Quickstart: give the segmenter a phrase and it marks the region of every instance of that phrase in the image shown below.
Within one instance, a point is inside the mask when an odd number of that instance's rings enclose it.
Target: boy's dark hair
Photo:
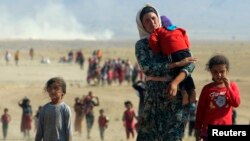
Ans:
[[[210,59],[206,65],[206,68],[209,72],[211,70],[214,65],[224,65],[222,64],[226,65],[227,70],[229,70],[230,64],[228,58],[223,55],[219,54],[217,55],[216,55],[211,58]]]
[[[128,100],[129,101],[125,101],[124,104],[125,106],[129,105],[133,106],[132,102]]]
[[[66,94],[66,84],[65,80],[61,77],[54,77],[50,79],[46,82],[44,89],[46,91],[48,91],[48,88],[52,86],[51,85],[55,83],[59,85],[62,89],[63,93]]]
[[[8,112],[8,108],[4,108],[4,112]]]
[[[100,109],[99,112],[104,112],[104,109]]]

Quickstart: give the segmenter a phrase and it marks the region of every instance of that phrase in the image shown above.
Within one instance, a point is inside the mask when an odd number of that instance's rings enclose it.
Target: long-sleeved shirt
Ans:
[[[230,85],[230,89],[226,90],[228,89],[225,87],[220,87],[222,88],[216,87],[216,86],[215,82],[206,85],[203,87],[198,103],[196,118],[195,128],[201,130],[201,136],[207,136],[207,131],[208,125],[231,125],[232,123],[232,108],[234,107],[238,107],[240,103],[240,96],[239,89],[236,83],[231,81]]]
[[[56,105],[49,103],[48,103],[42,107],[39,117],[39,120],[35,141],[70,141],[72,140],[71,121],[71,112],[70,107],[63,102],[61,103]]]

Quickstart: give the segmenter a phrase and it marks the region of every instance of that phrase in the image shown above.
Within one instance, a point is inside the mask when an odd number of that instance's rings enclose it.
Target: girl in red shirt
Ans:
[[[125,101],[124,104],[126,108],[125,112],[124,110],[123,119],[122,118],[124,126],[125,127],[127,140],[129,140],[131,134],[132,138],[134,138],[135,132],[135,120],[136,116],[135,111],[133,108],[132,102],[130,101]]]
[[[228,77],[229,67],[229,61],[225,56],[221,55],[216,55],[210,59],[207,64],[207,70],[211,72],[213,82],[210,83],[204,86],[201,92],[198,103],[197,110],[195,127],[196,131],[196,141],[207,141],[208,132],[207,134],[208,125],[232,125],[232,111],[233,107],[238,107],[240,103],[240,96],[239,89],[236,83],[231,81]]]

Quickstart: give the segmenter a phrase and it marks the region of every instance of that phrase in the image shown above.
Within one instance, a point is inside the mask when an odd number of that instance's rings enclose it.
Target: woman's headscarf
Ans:
[[[145,12],[143,15],[149,12],[156,12],[157,16],[158,16],[160,27],[161,25],[161,20],[159,12],[151,5],[147,4],[139,10],[136,16],[136,20],[137,26],[139,33],[140,39],[147,38],[150,36],[150,33],[147,32],[143,26],[141,20],[141,13],[144,8],[147,7],[153,8],[154,11],[150,11],[150,10]]]

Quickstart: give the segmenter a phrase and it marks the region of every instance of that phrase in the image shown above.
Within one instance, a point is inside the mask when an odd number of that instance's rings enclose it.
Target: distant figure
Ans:
[[[8,65],[11,58],[11,53],[8,51],[6,51],[5,56],[6,65]]]
[[[29,51],[30,59],[33,60],[34,54],[34,49],[32,48],[31,47]]]
[[[39,119],[40,112],[42,108],[42,106],[39,106],[34,117],[35,128],[35,132],[37,130]]]
[[[25,97],[26,98],[24,98],[20,101],[18,103],[21,108],[22,108],[22,112],[21,127],[21,132],[23,132],[24,136],[24,138],[30,138],[30,131],[32,127],[32,108],[30,104],[30,100],[29,99]]]
[[[79,64],[81,69],[85,68],[84,67],[84,64],[85,60],[84,56],[81,50],[79,50],[76,54],[76,63],[78,63]]]
[[[1,117],[2,126],[3,138],[5,140],[7,136],[8,132],[9,122],[11,121],[11,117],[8,112],[8,108],[4,108],[4,112],[2,116]]]
[[[236,125],[237,121],[236,123],[237,113],[237,112],[235,108],[233,108],[232,115],[232,124],[235,125]]]
[[[50,64],[51,62],[49,58],[43,57],[42,56],[42,60],[40,62],[43,64]]]
[[[78,97],[76,97],[75,100],[74,106],[75,116],[74,127],[74,131],[77,132],[81,135],[82,133],[82,122],[84,117],[83,108],[82,109],[83,105],[80,98]]]
[[[123,114],[123,117],[122,118],[124,127],[125,127],[127,141],[128,140],[130,139],[130,135],[132,138],[133,139],[135,135],[135,122],[136,114],[134,108],[133,110],[133,105],[131,101],[126,101],[125,100],[124,105],[126,109]]]
[[[72,49],[68,54],[68,61],[67,59],[68,63],[71,63],[73,61],[74,55]]]
[[[93,58],[97,58],[97,50],[93,50],[92,55]]]
[[[99,106],[99,98],[97,96],[93,96],[92,91],[89,91],[88,95],[84,98],[83,103],[83,107],[84,115],[86,116],[87,132],[87,139],[88,139],[92,138],[90,137],[90,133],[94,123],[94,112],[93,110],[95,106]]]
[[[65,103],[64,104],[63,98],[66,93],[66,83],[63,78],[57,77],[55,77],[48,80],[45,85],[44,90],[48,93],[51,100],[46,104],[43,106],[39,115],[39,120],[38,127],[35,138],[35,141],[70,141],[72,140],[71,121],[71,111],[69,106]]]
[[[101,61],[103,54],[102,50],[101,49],[97,49],[99,50],[96,50],[96,56],[99,62]]]
[[[124,70],[123,70],[125,75],[125,79],[129,85],[132,81],[133,67],[133,66],[128,58],[125,62],[124,60]]]
[[[99,110],[100,116],[99,114],[98,122],[100,134],[101,141],[104,141],[104,136],[105,130],[106,130],[108,126],[109,118],[108,117],[104,115],[104,110],[102,109]]]
[[[18,49],[15,53],[14,60],[15,58],[15,64],[18,66],[19,61],[20,57],[20,53]]]
[[[61,56],[59,59],[59,63],[66,63],[67,61],[66,57],[65,56]]]

